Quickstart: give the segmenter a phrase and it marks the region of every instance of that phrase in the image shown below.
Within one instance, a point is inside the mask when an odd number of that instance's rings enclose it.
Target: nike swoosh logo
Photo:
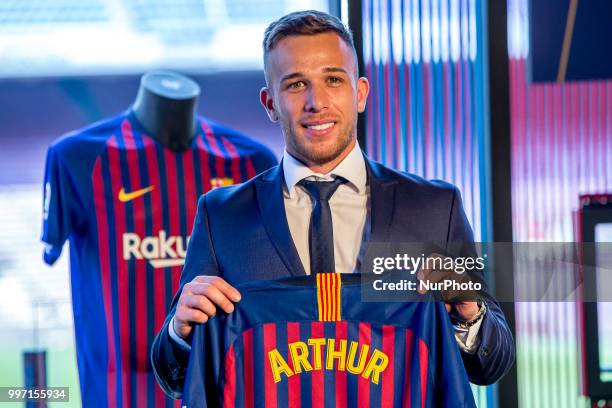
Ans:
[[[119,192],[118,198],[120,202],[127,202],[133,200],[146,194],[150,192],[154,189],[154,185],[127,193],[125,191],[123,187]]]

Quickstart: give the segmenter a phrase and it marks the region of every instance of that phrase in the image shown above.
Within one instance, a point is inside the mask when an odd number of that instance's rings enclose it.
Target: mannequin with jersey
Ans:
[[[155,71],[143,75],[133,108],[57,138],[48,148],[45,175],[43,225],[42,239],[46,244],[44,260],[51,265],[59,258],[64,242],[70,240],[70,270],[78,369],[83,406],[166,407],[169,400],[156,383],[149,356],[153,338],[162,326],[172,300],[179,287],[179,279],[196,213],[198,198],[212,188],[243,182],[277,163],[270,149],[243,135],[196,114],[200,88],[193,80],[173,72]]]

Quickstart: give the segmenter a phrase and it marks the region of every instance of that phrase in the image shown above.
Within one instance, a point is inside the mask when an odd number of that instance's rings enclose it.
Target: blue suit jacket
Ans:
[[[233,285],[248,281],[275,279],[284,277],[306,275],[291,237],[286,217],[283,199],[283,174],[281,164],[242,184],[213,190],[199,198],[197,214],[188,248],[185,266],[181,276],[181,287],[199,275],[218,275]],[[395,171],[365,158],[370,192],[370,242],[428,242],[445,249],[449,243],[465,242],[464,255],[469,256],[476,253],[473,243],[473,234],[464,212],[459,192],[456,187],[442,181],[427,181],[416,176]],[[471,383],[490,384],[498,380],[513,365],[515,354],[514,341],[499,305],[485,290],[479,294],[486,301],[488,309],[480,328],[481,343],[474,354],[461,353]],[[151,358],[158,381],[166,393],[176,398],[181,395],[189,354],[179,347],[168,335],[168,326],[178,299],[175,295],[171,311],[153,344]],[[472,279],[483,281],[482,275],[472,275]]]

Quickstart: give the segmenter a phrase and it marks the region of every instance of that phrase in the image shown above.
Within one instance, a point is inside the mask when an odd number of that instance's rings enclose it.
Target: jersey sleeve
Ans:
[[[51,266],[59,257],[64,243],[73,230],[73,206],[76,200],[74,190],[69,173],[69,170],[63,161],[56,147],[52,146],[48,149],[47,154],[43,190],[43,222],[42,241],[46,243],[44,251],[44,261]]]

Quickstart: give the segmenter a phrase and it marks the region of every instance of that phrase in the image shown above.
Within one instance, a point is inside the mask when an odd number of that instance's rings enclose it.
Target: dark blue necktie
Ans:
[[[338,177],[332,182],[302,180],[299,184],[305,188],[313,201],[313,207],[309,229],[309,238],[310,266],[311,274],[335,272],[333,228],[331,211],[329,203],[329,200],[340,185],[348,181],[341,177]]]

